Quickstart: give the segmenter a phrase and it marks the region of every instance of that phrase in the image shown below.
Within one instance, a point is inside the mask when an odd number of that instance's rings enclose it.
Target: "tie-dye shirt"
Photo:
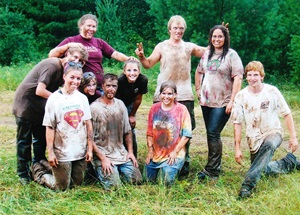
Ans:
[[[147,136],[151,136],[153,139],[153,147],[154,151],[153,162],[161,162],[167,160],[169,155],[175,148],[179,142],[181,137],[184,136],[190,138],[192,137],[191,122],[189,112],[185,106],[177,102],[171,110],[166,111],[161,108],[161,102],[154,104],[151,108],[148,117],[148,121]],[[184,146],[177,155],[177,158],[184,158],[186,152]]]
[[[205,74],[202,85],[201,92],[201,98],[200,103],[202,106],[206,106],[214,108],[220,108],[226,106],[229,102],[231,97],[233,85],[233,78],[239,75],[242,77],[244,71],[241,59],[238,55],[233,49],[229,49],[229,50],[225,57],[221,61],[220,58],[221,56],[217,54],[213,54],[212,58],[208,61],[209,50],[206,50],[201,59],[197,68],[197,72]]]

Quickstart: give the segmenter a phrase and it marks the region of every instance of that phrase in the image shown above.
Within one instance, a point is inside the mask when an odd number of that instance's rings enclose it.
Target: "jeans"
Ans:
[[[251,155],[251,166],[246,175],[243,184],[242,182],[242,187],[243,187],[249,190],[253,189],[256,185],[260,178],[263,172],[268,176],[270,175],[287,173],[293,171],[294,164],[290,160],[286,158],[276,161],[271,161],[275,151],[279,147],[282,142],[282,136],[278,133],[274,133],[276,134],[271,134],[266,137],[263,143],[257,153]]]
[[[221,167],[222,149],[222,144],[221,137],[220,135],[227,122],[230,117],[231,116],[225,113],[226,107],[227,106],[220,108],[213,108],[205,106],[201,106],[204,120],[207,134],[208,154],[208,161],[203,172],[209,176],[216,177],[218,177],[220,172]]]
[[[105,174],[102,169],[102,166],[96,166],[96,173],[99,180],[105,189],[108,190],[112,187],[116,187],[121,185],[121,180],[122,178],[125,182],[134,184],[138,184],[142,182],[142,176],[140,170],[136,167],[134,167],[133,163],[131,160],[127,162],[122,164],[115,164],[113,167],[113,172],[109,175],[105,175]]]
[[[145,166],[145,174],[147,178],[150,182],[155,182],[157,178],[159,172],[161,169],[161,173],[162,181],[167,185],[173,184],[177,175],[181,169],[185,161],[185,159],[182,159],[176,158],[175,162],[173,165],[169,165],[167,162],[167,160],[162,162],[153,162],[151,159],[150,163]]]
[[[29,121],[23,118],[17,117],[16,116],[17,132],[16,138],[17,140],[17,172],[20,178],[30,178],[30,166],[31,162],[36,162],[46,158],[45,154],[46,146],[45,127],[40,124],[36,124]],[[33,146],[33,152],[34,156],[32,160],[31,151],[31,143]]]

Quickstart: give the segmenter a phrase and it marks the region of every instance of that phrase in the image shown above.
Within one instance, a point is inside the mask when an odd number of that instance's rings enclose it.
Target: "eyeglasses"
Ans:
[[[81,68],[83,67],[81,63],[72,62],[68,62],[68,65],[71,66]]]

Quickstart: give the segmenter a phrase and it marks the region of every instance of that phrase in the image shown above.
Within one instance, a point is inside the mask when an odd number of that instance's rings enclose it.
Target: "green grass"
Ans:
[[[218,180],[201,183],[197,182],[197,173],[206,165],[207,149],[204,124],[200,107],[195,103],[197,126],[193,133],[191,148],[191,172],[187,180],[177,181],[172,187],[167,188],[160,184],[144,184],[139,186],[125,185],[114,191],[104,191],[99,184],[82,186],[62,192],[54,192],[33,182],[26,186],[20,186],[16,172],[16,155],[15,141],[16,129],[14,118],[11,114],[11,106],[14,94],[14,89],[30,69],[30,64],[20,68],[16,67],[0,67],[0,88],[0,209],[0,214],[29,215],[42,214],[52,215],[79,214],[156,214],[160,215],[185,214],[274,214],[282,215],[289,214],[300,214],[300,172],[268,178],[262,178],[258,184],[256,191],[251,198],[241,201],[237,200],[237,194],[243,180],[244,176],[250,165],[248,148],[244,136],[242,145],[245,159],[243,166],[238,165],[234,159],[233,134],[232,125],[229,120],[222,134],[224,146],[223,153],[223,173]],[[137,115],[138,122],[136,131],[139,145],[139,155],[138,160],[142,171],[146,154],[146,143],[145,132],[148,112],[152,102],[152,96],[154,91],[158,68],[151,70],[142,69],[142,73],[148,76],[150,88],[147,96],[145,96]],[[283,92],[292,108],[298,135],[300,137],[300,111],[299,92],[284,88]],[[288,132],[285,132],[283,144],[274,156],[275,160],[285,155],[288,143]],[[8,82],[3,79],[3,71],[7,72],[6,77],[12,77]],[[112,70],[111,71],[120,74],[122,69]],[[299,156],[299,149],[295,154]]]

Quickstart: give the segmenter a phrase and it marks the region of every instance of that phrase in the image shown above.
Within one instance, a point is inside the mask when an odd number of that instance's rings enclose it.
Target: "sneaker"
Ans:
[[[19,181],[21,184],[22,185],[24,186],[29,184],[31,181],[31,179],[26,177],[27,178],[23,177],[21,177],[20,176]]]
[[[300,170],[300,163],[297,159],[295,155],[291,153],[288,153],[286,156],[287,159],[292,162],[293,168],[291,169],[295,169]]]
[[[239,199],[244,199],[249,198],[252,194],[252,189],[245,188],[241,188],[241,189],[238,195]]]

